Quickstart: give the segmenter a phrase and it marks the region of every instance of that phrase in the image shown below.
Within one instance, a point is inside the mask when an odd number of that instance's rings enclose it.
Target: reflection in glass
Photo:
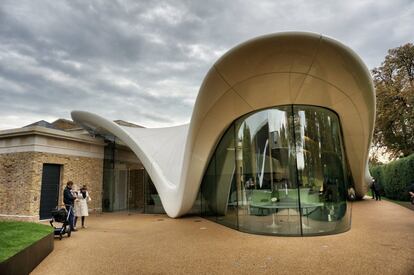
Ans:
[[[289,123],[289,107],[279,107],[281,108],[261,111],[254,114],[243,117],[236,121],[237,134],[236,138],[238,142],[237,152],[240,157],[237,166],[240,173],[241,187],[241,199],[239,205],[239,229],[261,233],[294,234],[300,234],[300,224],[299,207],[295,169],[290,169],[289,163],[293,163],[295,159],[293,142],[289,137],[293,129]]]
[[[147,172],[142,166],[138,159],[131,158],[128,156],[135,156],[128,148],[118,142],[113,136],[111,140],[106,140],[104,164],[103,187],[103,191],[102,204],[104,212],[121,211],[153,213],[165,213],[158,193]]]
[[[144,179],[144,187],[145,201],[144,212],[150,214],[164,214],[165,212],[160,197],[156,188],[151,179],[146,171],[145,170]]]
[[[284,235],[310,235],[343,232],[350,227],[349,211],[347,211],[346,195],[348,183],[339,120],[334,112],[319,107],[287,105],[259,111],[242,117],[236,120],[223,136],[212,156],[202,182],[201,193],[201,209],[202,215],[228,226],[244,231],[256,233]]]
[[[144,207],[143,194],[143,169],[138,161],[129,161],[124,159],[126,147],[117,143],[115,139],[112,140],[106,140],[107,145],[105,146],[104,153],[103,182],[103,189],[102,204],[104,212],[121,211],[127,210],[132,211],[142,212]]]
[[[299,134],[296,141],[297,153],[298,178],[300,183],[300,188],[307,191],[301,201],[302,204],[323,203],[322,207],[303,207],[307,222],[312,222],[315,226],[304,226],[305,232],[314,234],[326,232],[340,232],[345,230],[349,227],[350,219],[350,211],[346,211],[347,207],[346,199],[348,186],[346,174],[345,162],[338,117],[332,112],[326,109],[315,107],[294,106],[294,116],[299,117],[297,125],[299,129]]]
[[[228,226],[236,228],[237,226],[237,193],[236,182],[235,159],[234,136],[234,124],[227,131],[224,135],[214,154],[211,159],[210,163],[203,179],[202,188],[204,188],[201,198],[202,202],[202,212],[211,217],[215,220]]]

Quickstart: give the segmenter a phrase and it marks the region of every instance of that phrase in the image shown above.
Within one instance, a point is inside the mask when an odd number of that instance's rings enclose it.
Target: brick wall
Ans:
[[[34,153],[18,153],[16,154],[4,154],[0,155],[0,214],[26,216],[33,216],[32,209],[32,204],[38,203],[39,195],[33,196],[34,192],[31,191],[37,188],[33,182],[34,176]]]
[[[89,204],[89,208],[91,212],[101,212],[102,190],[103,160],[95,158],[82,157],[36,152],[24,152],[20,153],[0,154],[0,219],[38,220],[40,201],[42,173],[43,163],[62,164],[59,200],[59,204],[63,204],[62,199],[63,190],[67,181],[71,180],[76,184],[78,188],[82,185],[87,184],[92,200]]]

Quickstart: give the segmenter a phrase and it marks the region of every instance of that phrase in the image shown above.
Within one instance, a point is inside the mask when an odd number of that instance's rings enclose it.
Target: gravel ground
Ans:
[[[397,204],[385,200],[378,202],[367,199],[353,204],[352,227],[350,231],[341,234],[318,237],[276,237],[255,235],[239,232],[198,217],[189,217],[178,219],[171,219],[164,215],[156,215],[112,213],[90,216],[87,221],[89,227],[74,233],[71,238],[55,241],[55,249],[31,274],[202,274],[365,274],[414,274],[414,212]]]

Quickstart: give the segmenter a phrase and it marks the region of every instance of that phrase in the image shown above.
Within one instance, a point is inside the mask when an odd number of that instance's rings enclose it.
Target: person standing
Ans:
[[[88,202],[92,200],[91,199],[89,194],[87,190],[87,186],[85,185],[84,184],[78,193],[77,200],[78,200],[75,214],[76,216],[75,221],[75,225],[76,223],[78,218],[81,217],[81,220],[82,228],[88,228],[85,224],[85,217],[89,216],[88,211]]]
[[[63,199],[65,206],[66,210],[68,211],[70,228],[71,228],[71,231],[76,231],[76,229],[74,223],[74,214],[73,212],[74,202],[76,198],[73,194],[72,191],[73,183],[72,181],[68,181],[66,186],[64,190]]]
[[[375,199],[376,195],[376,191],[375,186],[376,188],[375,183],[375,178],[372,178],[371,188],[372,198],[373,199]]]
[[[373,183],[375,190],[375,197],[377,201],[381,201],[381,188],[378,182],[376,181],[373,182]]]

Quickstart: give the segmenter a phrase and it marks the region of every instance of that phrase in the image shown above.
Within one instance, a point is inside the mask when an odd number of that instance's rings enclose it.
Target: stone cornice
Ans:
[[[103,141],[90,137],[83,135],[78,134],[70,133],[64,131],[52,129],[36,126],[32,126],[30,127],[26,127],[14,129],[0,131],[0,139],[35,135],[49,137],[74,141],[91,144],[99,146],[105,146],[105,143]]]

